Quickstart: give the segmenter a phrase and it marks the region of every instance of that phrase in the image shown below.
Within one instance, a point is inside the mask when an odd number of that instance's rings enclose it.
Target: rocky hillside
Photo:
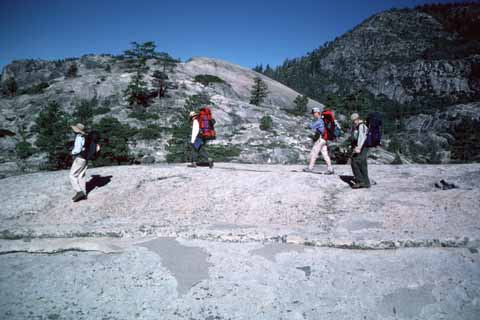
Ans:
[[[372,16],[349,32],[301,58],[286,60],[283,65],[275,69],[268,68],[264,73],[295,89],[340,111],[346,113],[356,110],[366,113],[374,108],[385,115],[386,130],[393,135],[405,131],[404,123],[415,122],[416,115],[421,114],[448,113],[448,109],[460,110],[458,105],[476,103],[472,105],[479,114],[480,87],[480,4],[476,3],[425,6],[412,9],[392,10]],[[449,161],[451,152],[447,145],[443,145],[437,152],[442,161]],[[472,120],[470,107],[467,113],[457,113],[455,123]],[[410,136],[408,144],[421,143],[425,150],[433,139],[418,141],[415,136]],[[454,160],[464,160],[453,156]],[[435,135],[440,132],[431,132]]]
[[[151,99],[148,108],[129,105],[124,93],[135,73],[121,58],[108,55],[97,56],[89,55],[81,58],[58,61],[16,61],[4,68],[2,76],[4,84],[10,79],[15,79],[18,87],[15,96],[4,95],[0,100],[0,116],[1,132],[0,143],[2,171],[6,174],[22,169],[27,171],[41,168],[47,158],[45,154],[34,150],[19,160],[24,149],[18,147],[19,142],[26,142],[35,148],[38,143],[38,135],[35,130],[36,119],[51,101],[56,101],[69,120],[74,123],[80,105],[85,104],[91,107],[92,116],[89,127],[113,125],[122,130],[111,118],[118,119],[121,124],[133,129],[127,132],[130,162],[165,162],[174,150],[171,141],[188,108],[185,104],[195,95],[205,96],[210,100],[217,123],[218,139],[209,147],[217,160],[259,163],[296,163],[304,161],[311,141],[305,128],[308,119],[291,115],[290,111],[294,106],[293,101],[299,94],[288,87],[246,68],[222,61],[205,58],[194,58],[186,62],[177,64],[168,72],[167,92],[164,97]],[[267,85],[270,94],[261,106],[250,105],[250,91],[254,78],[260,76]],[[143,79],[151,90],[154,82],[151,74],[164,69],[155,58],[146,62],[148,70]],[[260,120],[264,115],[270,116],[273,124],[269,130],[260,130]],[[213,77],[214,81],[206,83],[198,80],[199,75]],[[310,99],[308,107],[324,107],[319,103]],[[75,76],[67,75],[73,65],[77,68]],[[183,132],[182,141],[188,133]],[[109,121],[102,122],[107,117]]]

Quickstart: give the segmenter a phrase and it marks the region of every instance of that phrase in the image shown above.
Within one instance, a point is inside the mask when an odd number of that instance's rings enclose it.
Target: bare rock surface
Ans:
[[[191,169],[181,165],[165,165],[108,167],[89,170],[89,197],[87,201],[72,203],[67,171],[37,173],[0,180],[2,191],[0,195],[0,318],[5,319],[43,318],[53,319],[320,319],[477,319],[480,312],[480,272],[479,165],[370,165],[371,176],[377,183],[369,189],[353,190],[344,181],[351,172],[348,166],[336,166],[337,175],[330,176],[293,172],[301,166],[219,164],[213,169],[203,168]],[[457,189],[439,190],[433,185],[442,179],[457,185]]]

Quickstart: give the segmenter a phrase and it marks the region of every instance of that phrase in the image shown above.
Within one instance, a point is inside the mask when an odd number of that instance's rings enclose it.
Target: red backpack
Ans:
[[[198,122],[199,120],[200,134],[201,138],[205,140],[212,140],[216,138],[216,133],[214,128],[215,122],[215,120],[213,119],[211,111],[209,107],[204,107],[199,110]]]
[[[326,141],[330,140],[331,141],[336,139],[336,135],[335,131],[336,127],[335,118],[333,113],[334,112],[329,109],[324,109],[321,114],[321,117],[324,123],[325,129],[322,138]]]

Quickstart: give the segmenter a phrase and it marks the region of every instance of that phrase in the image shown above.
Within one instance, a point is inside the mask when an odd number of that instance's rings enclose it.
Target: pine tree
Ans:
[[[307,107],[309,99],[307,96],[299,95],[294,99],[295,108],[293,113],[296,115],[300,115],[298,116],[304,115],[307,110]]]
[[[252,86],[250,103],[258,106],[262,104],[267,96],[268,96],[268,87],[266,83],[259,77],[254,78],[254,85]]]
[[[130,82],[127,88],[124,92],[124,94],[128,101],[130,105],[135,105],[147,107],[148,105],[148,93],[146,83],[143,79],[143,74],[138,70],[132,77]]]
[[[260,65],[256,65],[252,70],[257,72],[259,73],[263,73],[263,66],[261,63]]]
[[[68,166],[70,158],[70,152],[68,144],[71,130],[69,126],[69,117],[61,108],[57,102],[51,101],[47,106],[39,115],[36,120],[32,131],[38,134],[36,144],[39,150],[47,153],[49,165],[50,169],[62,169]]]
[[[160,98],[164,97],[167,89],[167,85],[168,75],[164,72],[157,70],[152,74],[153,79],[152,84],[153,86],[157,92],[157,96]]]
[[[128,63],[138,71],[146,71],[147,67],[146,68],[146,63],[148,59],[157,58],[157,53],[155,52],[156,46],[153,41],[149,41],[143,43],[131,42],[132,48],[124,51],[124,56]]]
[[[18,86],[16,81],[13,77],[9,77],[3,84],[3,90],[8,96],[12,97],[16,96],[18,88]]]
[[[78,73],[78,68],[76,64],[77,63],[74,63],[70,65],[66,73],[66,77],[69,78],[73,78],[77,77]]]

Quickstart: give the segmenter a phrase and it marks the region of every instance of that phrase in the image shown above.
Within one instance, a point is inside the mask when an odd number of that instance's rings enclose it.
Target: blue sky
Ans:
[[[128,48],[131,42],[155,41],[159,51],[165,51],[178,58],[185,60],[193,56],[205,56],[222,59],[248,67],[252,67],[259,63],[274,65],[281,64],[285,59],[301,56],[351,29],[374,13],[395,7],[400,8],[431,2],[453,2],[451,1],[391,0],[339,0],[335,1],[309,0],[288,1],[284,0],[267,1],[255,0],[232,1],[208,0],[193,1],[187,0],[130,1],[112,0],[0,0],[0,69],[13,60],[30,58],[53,59],[76,57],[90,53],[108,53],[117,54]]]

